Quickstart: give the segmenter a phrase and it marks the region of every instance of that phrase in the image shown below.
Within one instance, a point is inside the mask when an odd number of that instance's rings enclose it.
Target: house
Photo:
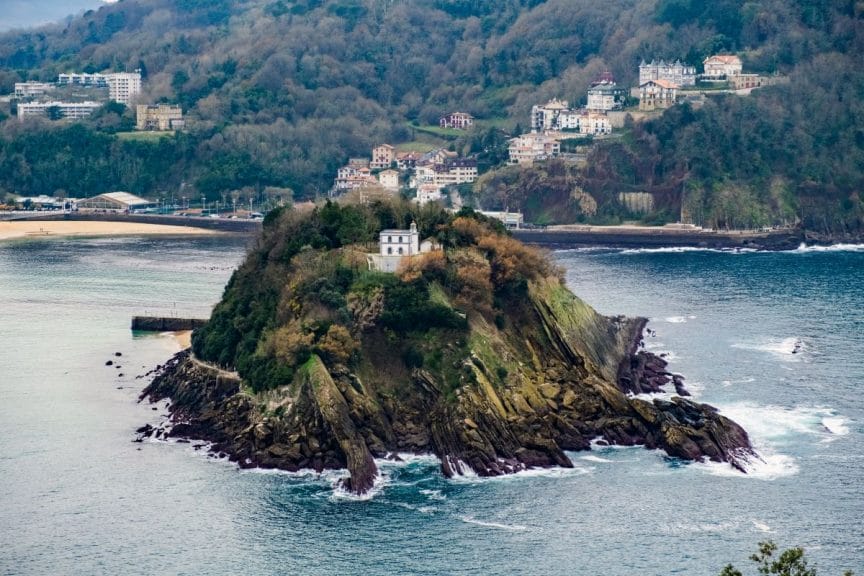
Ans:
[[[366,158],[349,158],[347,166],[357,169],[366,168],[370,168],[370,160]]]
[[[414,168],[421,157],[422,153],[415,151],[409,151],[405,152],[397,152],[396,157],[397,167],[401,170],[406,170]]]
[[[696,68],[692,66],[687,66],[677,60],[673,63],[664,62],[663,60],[657,61],[652,60],[650,65],[643,60],[639,67],[639,83],[640,87],[647,82],[653,80],[664,80],[675,84],[678,86],[691,86],[695,85],[697,76]]]
[[[408,230],[400,229],[390,229],[382,230],[379,234],[379,254],[367,254],[367,262],[370,270],[393,273],[397,271],[400,265],[409,258],[441,249],[440,245],[428,239],[421,243],[416,223],[412,222]]]
[[[44,102],[19,103],[17,107],[17,115],[20,121],[27,117],[46,116],[55,120],[60,118],[71,119],[79,119],[90,115],[95,111],[102,107],[102,103],[89,101],[83,102],[69,102],[52,101]]]
[[[612,125],[610,119],[605,112],[590,110],[569,110],[560,114],[558,118],[558,126],[562,131],[576,133],[582,135],[594,135],[610,134],[612,131]]]
[[[707,58],[703,61],[704,72],[701,78],[712,81],[723,80],[741,74],[742,70],[742,64],[740,58],[735,55],[715,55]]]
[[[388,169],[378,173],[378,181],[382,187],[388,190],[395,191],[399,189],[399,174],[397,170]]]
[[[54,89],[54,84],[31,81],[20,83],[14,83],[14,94],[16,98],[29,98],[43,95]]]
[[[639,107],[640,111],[650,111],[668,108],[672,106],[676,103],[678,88],[677,84],[664,80],[651,80],[640,85],[640,100]]]
[[[337,176],[334,183],[334,191],[338,193],[361,189],[373,186],[377,186],[379,182],[378,179],[371,175],[371,170],[367,167],[359,167],[350,165],[342,167],[337,170]]]
[[[418,186],[416,200],[421,206],[425,204],[443,199],[443,195],[440,187],[433,183],[426,183]]]
[[[771,83],[769,78],[756,74],[742,74],[726,77],[730,87],[734,90],[741,90],[757,88],[768,85]]]
[[[560,155],[560,142],[555,138],[547,134],[530,133],[510,139],[508,148],[509,156],[509,164],[514,165],[530,165],[538,161],[542,161]]]
[[[454,129],[465,130],[469,128],[473,125],[474,119],[472,115],[462,112],[454,112],[444,116],[439,119],[439,126],[442,128],[450,128]]]
[[[181,129],[185,127],[182,110],[179,106],[163,104],[157,105],[138,105],[136,108],[136,130],[166,131]]]
[[[602,80],[593,84],[591,88],[587,91],[587,110],[605,111],[616,110],[623,108],[625,96],[625,90],[615,84],[614,80]]]
[[[558,130],[558,116],[563,112],[569,110],[569,106],[567,101],[553,99],[543,105],[533,105],[531,113],[531,132],[542,132],[548,130]]]
[[[395,148],[388,144],[382,144],[372,148],[372,159],[368,166],[374,170],[377,169],[387,169],[391,167],[392,163],[396,161],[396,155]]]

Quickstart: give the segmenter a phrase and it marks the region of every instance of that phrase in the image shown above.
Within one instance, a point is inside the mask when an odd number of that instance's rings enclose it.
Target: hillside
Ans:
[[[59,26],[0,36],[0,92],[23,79],[53,80],[59,71],[143,70],[146,101],[179,102],[188,113],[190,131],[152,144],[124,141],[113,133],[128,128],[130,112],[113,107],[77,127],[6,121],[0,127],[0,188],[32,195],[62,190],[74,195],[117,189],[162,196],[182,187],[215,199],[236,189],[255,194],[268,186],[291,188],[297,197],[313,197],[329,189],[336,170],[348,157],[365,155],[379,142],[404,143],[423,137],[413,126],[433,125],[441,113],[463,109],[480,119],[473,131],[443,144],[498,161],[507,136],[527,127],[530,105],[558,96],[579,103],[593,78],[608,68],[623,85],[634,85],[640,60],[679,57],[698,67],[705,56],[726,50],[740,53],[748,71],[789,75],[790,83],[756,91],[749,97],[716,97],[698,111],[683,106],[630,130],[619,142],[596,147],[579,182],[599,205],[598,217],[623,218],[616,196],[620,191],[656,190],[661,196],[657,217],[679,213],[682,188],[694,221],[720,226],[754,226],[797,221],[822,229],[860,230],[862,219],[862,114],[864,6],[848,0],[778,1],[615,0],[611,2],[517,0],[470,2],[459,0],[246,0],[122,0]]]
[[[499,227],[469,211],[453,217],[433,206],[417,212],[404,204],[376,204],[368,208],[329,203],[304,216],[288,210],[270,212],[260,241],[232,278],[206,326],[193,333],[193,358],[187,351],[174,358],[141,395],[155,402],[170,397],[173,426],[141,433],[205,439],[243,467],[349,469],[348,488],[361,494],[371,488],[378,473],[373,459],[401,452],[437,454],[447,477],[473,472],[486,477],[511,473],[530,467],[573,466],[565,451],[590,449],[590,441],[660,448],[681,459],[725,461],[742,470],[752,452],[745,431],[710,407],[681,398],[649,401],[627,393],[654,392],[671,381],[685,395],[680,379],[665,372],[665,361],[637,348],[646,320],[603,317],[564,288],[559,271],[544,255],[508,237]],[[381,228],[405,227],[408,220],[417,222],[422,238],[432,233],[442,248],[403,260],[396,274],[367,269],[365,253]]]

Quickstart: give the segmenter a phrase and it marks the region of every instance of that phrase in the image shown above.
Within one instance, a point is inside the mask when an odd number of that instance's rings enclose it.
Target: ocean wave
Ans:
[[[673,254],[699,252],[731,254],[746,254],[759,252],[761,251],[753,248],[712,248],[693,246],[678,246],[674,247],[640,248],[628,249],[624,249],[619,253],[627,255],[648,254],[665,254],[663,253]]]
[[[740,458],[738,462],[743,462],[746,475],[724,462],[704,462],[695,464],[695,468],[716,476],[767,481],[771,481],[781,478],[795,475],[800,471],[795,458],[787,455],[773,452],[767,447],[761,450],[757,449],[757,455]]]
[[[864,252],[864,244],[855,244],[841,243],[824,246],[817,245],[807,246],[804,242],[796,249],[787,252],[792,253],[797,253],[802,254],[824,252]]]
[[[598,463],[613,463],[614,461],[597,456],[593,455],[579,456],[580,461],[581,460]]]
[[[769,533],[773,532],[773,529],[765,523],[755,519],[750,519],[755,528],[765,533]]]
[[[423,495],[430,500],[442,501],[448,498],[442,494],[441,490],[431,489],[422,489],[418,492]]]
[[[477,475],[475,472],[463,464],[465,473],[452,477],[451,481],[458,484],[481,484],[493,482],[500,482],[521,481],[526,479],[539,478],[558,478],[580,476],[590,474],[594,472],[594,468],[590,466],[582,466],[574,463],[574,466],[570,468],[555,466],[547,468],[527,468],[514,473],[487,477]]]
[[[810,351],[809,347],[805,341],[797,337],[788,337],[781,339],[773,339],[751,342],[741,342],[731,344],[732,348],[767,352],[785,361],[797,361]]]
[[[459,516],[458,518],[464,522],[489,528],[511,531],[523,531],[527,529],[526,526],[520,525],[512,525],[495,522],[477,520],[477,519],[471,516]]]
[[[843,436],[849,434],[848,419],[829,407],[817,406],[808,406],[786,407],[774,405],[760,406],[748,401],[718,406],[722,414],[739,423],[754,438],[772,441],[793,435],[834,436]]]

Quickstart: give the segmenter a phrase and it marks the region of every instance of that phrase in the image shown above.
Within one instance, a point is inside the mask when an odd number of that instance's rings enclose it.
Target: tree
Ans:
[[[775,559],[775,554],[778,545],[771,541],[759,542],[759,549],[758,553],[751,555],[750,559],[759,565],[758,570],[759,574],[785,576],[817,576],[816,568],[810,568],[803,548],[797,547],[786,550]],[[730,564],[721,571],[720,576],[742,576],[744,575]],[[852,571],[846,571],[843,576],[853,576]]]

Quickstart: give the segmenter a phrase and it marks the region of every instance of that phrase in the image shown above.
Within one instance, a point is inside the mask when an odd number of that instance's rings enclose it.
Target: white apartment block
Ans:
[[[693,86],[696,82],[696,68],[691,66],[687,66],[678,60],[673,63],[667,63],[662,60],[658,61],[653,61],[649,64],[643,60],[639,67],[639,85],[641,86],[647,82],[654,80],[661,80],[673,83],[680,87],[683,86]]]
[[[544,105],[533,105],[531,113],[531,128],[532,132],[541,132],[547,130],[554,130],[558,129],[557,122],[558,116],[563,112],[569,110],[569,106],[567,101],[553,99]]]
[[[541,161],[558,156],[560,153],[560,144],[558,140],[548,135],[535,133],[531,133],[514,138],[509,141],[509,164],[530,165],[537,161]]]
[[[623,106],[625,94],[625,90],[619,87],[613,82],[600,82],[591,87],[587,92],[587,109],[592,110],[607,111],[621,109]]]
[[[703,61],[704,71],[703,78],[707,80],[722,80],[742,74],[742,63],[739,57],[734,55],[715,55],[707,58]]]
[[[109,90],[109,99],[129,106],[141,92],[141,75],[137,72],[132,73],[116,73],[106,75],[107,82]]]
[[[93,102],[43,102],[19,103],[17,107],[17,115],[20,120],[28,117],[47,116],[49,108],[57,108],[64,119],[79,119],[90,115],[96,110],[102,107],[103,103]]]
[[[58,84],[62,86],[69,85],[100,87],[107,87],[108,85],[107,79],[105,75],[97,73],[62,73],[58,75]]]
[[[14,83],[14,94],[16,98],[28,98],[43,95],[54,89],[54,84],[31,81],[27,82],[19,83]]]

